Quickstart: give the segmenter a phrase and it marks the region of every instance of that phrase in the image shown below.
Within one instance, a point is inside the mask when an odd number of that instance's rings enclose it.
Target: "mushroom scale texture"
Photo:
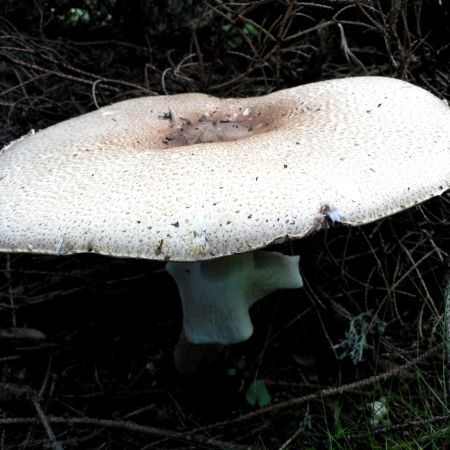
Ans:
[[[278,288],[302,286],[296,258],[253,251],[290,238],[301,238],[318,229],[328,220],[350,225],[361,225],[395,213],[446,192],[450,185],[450,110],[447,104],[423,89],[403,81],[380,77],[355,77],[312,83],[253,98],[221,99],[202,94],[145,97],[119,102],[16,140],[0,151],[0,251],[67,255],[88,252],[114,256],[170,261],[166,269],[176,279],[183,302],[186,339],[199,343],[231,343],[250,337],[252,329],[247,310],[255,300]],[[265,276],[269,280],[264,288],[259,285]]]

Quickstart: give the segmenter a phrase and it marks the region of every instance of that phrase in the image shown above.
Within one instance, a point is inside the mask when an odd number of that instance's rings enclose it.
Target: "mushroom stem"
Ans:
[[[220,344],[196,344],[189,342],[183,329],[180,336],[174,352],[174,361],[177,371],[186,375],[194,373],[200,369],[207,367],[214,363],[219,357],[224,346]]]
[[[171,262],[166,265],[166,270],[175,280],[179,289],[183,307],[183,327],[186,340],[194,344],[230,344],[244,341],[252,335],[253,327],[249,314],[249,309],[256,301],[281,288],[298,288],[302,286],[302,280],[299,271],[299,256],[288,256],[277,252],[255,251],[219,258],[214,260],[194,262]]]

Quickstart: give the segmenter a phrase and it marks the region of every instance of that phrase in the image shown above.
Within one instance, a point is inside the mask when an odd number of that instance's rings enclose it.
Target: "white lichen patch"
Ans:
[[[369,422],[372,427],[386,426],[389,425],[389,420],[388,413],[389,415],[388,400],[386,397],[382,397],[378,400],[374,401],[367,404],[369,415]]]

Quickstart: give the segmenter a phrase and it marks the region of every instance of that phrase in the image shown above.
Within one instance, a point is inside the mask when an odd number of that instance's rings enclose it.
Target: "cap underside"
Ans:
[[[147,97],[121,102],[61,123],[14,142],[0,151],[0,251],[64,254],[91,252],[116,256],[182,261],[202,260],[252,250],[289,237],[300,238],[320,228],[326,217],[351,225],[360,225],[390,215],[440,194],[450,188],[450,110],[445,103],[424,90],[400,80],[377,77],[359,77],[320,82],[281,91],[263,97],[244,99],[219,99],[201,94]]]

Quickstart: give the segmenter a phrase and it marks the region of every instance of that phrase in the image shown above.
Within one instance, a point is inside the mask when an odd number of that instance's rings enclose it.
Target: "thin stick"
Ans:
[[[421,355],[402,365],[396,367],[381,374],[366,378],[362,380],[339,386],[327,388],[301,397],[292,399],[269,406],[240,416],[229,420],[219,422],[193,430],[195,432],[214,429],[222,427],[252,419],[260,416],[289,408],[320,398],[343,394],[345,392],[370,385],[380,381],[383,381],[396,376],[412,367],[417,365],[436,353],[442,348],[442,344],[439,344]]]
[[[53,450],[63,450],[63,448],[57,440],[55,435],[51,427],[48,419],[43,410],[37,395],[32,395],[31,400],[35,409],[40,422],[41,422],[47,434],[49,441],[49,447]]]
[[[47,417],[44,412],[41,405],[39,395],[34,390],[29,387],[10,383],[0,383],[0,401],[30,401],[33,405],[36,411],[38,418],[32,418],[34,422],[42,424],[46,432],[48,439],[48,447],[52,450],[63,450],[63,447],[58,442]]]
[[[49,416],[47,419],[49,423],[76,426],[74,425],[101,427],[110,428],[128,431],[180,441],[193,443],[204,446],[209,449],[234,450],[252,450],[252,447],[225,442],[211,438],[179,432],[141,425],[128,421],[123,421],[106,419],[67,417],[61,417]],[[38,419],[31,417],[21,417],[17,418],[8,418],[0,419],[0,426],[18,425],[25,424],[34,424],[38,423]]]
[[[5,270],[5,274],[7,282],[8,288],[8,294],[9,302],[11,309],[11,314],[12,326],[15,327],[17,326],[15,307],[14,294],[12,285],[11,266],[10,256],[8,253],[6,256]]]
[[[449,285],[446,292],[444,302],[445,300],[444,324],[444,339],[446,356],[446,360],[447,364],[446,363],[447,386],[447,397],[450,391],[450,285]]]

